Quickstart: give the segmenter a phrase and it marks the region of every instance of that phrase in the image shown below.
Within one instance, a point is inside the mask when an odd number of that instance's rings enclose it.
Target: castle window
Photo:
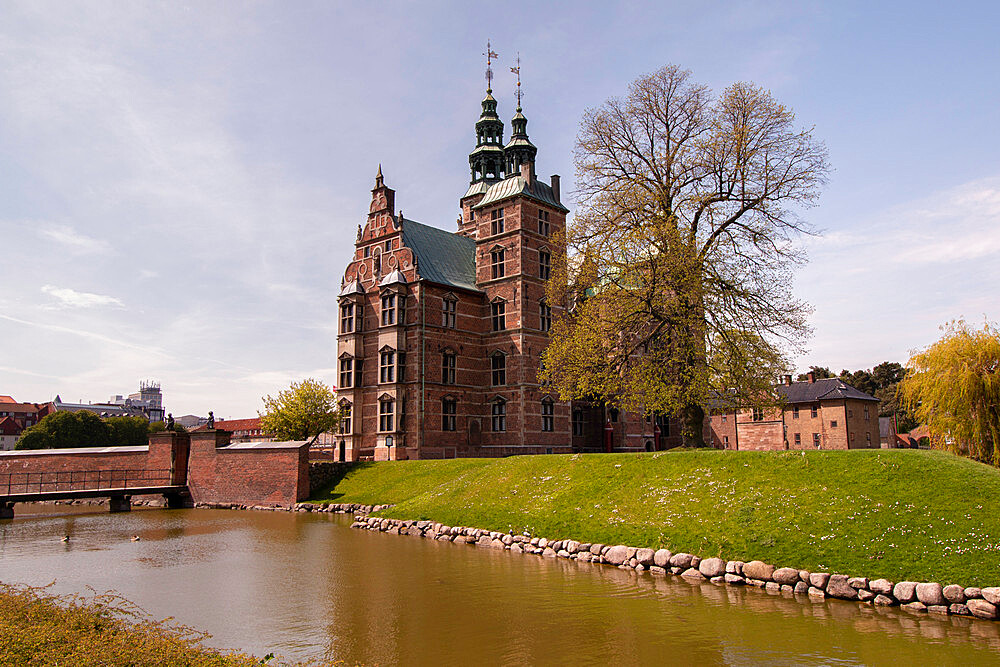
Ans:
[[[764,420],[762,409],[758,408],[753,408],[752,413],[752,421],[759,422]]]
[[[390,398],[380,400],[379,408],[379,431],[384,432],[390,432],[394,430],[394,407],[395,401]]]
[[[798,419],[799,417],[799,407],[800,406],[796,405],[792,407],[792,415],[793,419]]]
[[[339,434],[348,434],[352,433],[352,405],[346,402],[341,405],[341,419],[338,430]]]
[[[550,233],[549,211],[539,209],[538,230],[539,234],[548,237]]]
[[[456,355],[452,352],[444,352],[442,358],[442,384],[456,384]]]
[[[821,444],[820,439],[820,434],[818,433],[813,433],[813,446],[817,448],[817,449],[820,448]]]
[[[456,425],[457,403],[455,399],[446,398],[442,400],[442,431],[456,431]]]
[[[543,300],[539,303],[540,330],[546,332],[551,329],[552,319],[551,307]]]
[[[504,233],[504,209],[501,208],[491,211],[491,231],[493,235]]]
[[[544,280],[548,280],[550,278],[551,270],[551,254],[547,251],[539,251],[539,277]]]
[[[456,318],[457,302],[453,299],[444,299],[442,309],[442,326],[449,328],[456,328]]]
[[[797,448],[801,446],[801,434],[799,433],[795,433],[794,436],[794,442]]]
[[[371,252],[371,248],[370,246],[366,246],[363,250],[363,257],[366,258],[370,257]]]
[[[871,437],[871,433],[867,431],[866,436],[866,443],[868,447],[871,447],[872,440]]]
[[[388,252],[392,250],[392,240],[390,239],[385,241],[384,248],[386,252]]]
[[[870,409],[868,405],[864,405],[864,417],[865,421],[870,421]]]
[[[352,388],[353,372],[353,358],[345,358],[340,360],[340,389]]]
[[[584,429],[583,412],[580,410],[574,410],[572,418],[572,428],[574,436],[582,436],[584,433]]]
[[[812,405],[810,409],[811,411],[811,417],[815,419],[818,415],[818,406],[816,405]]]
[[[496,301],[491,304],[492,326],[493,331],[501,331],[506,329],[505,316],[505,301]]]
[[[390,383],[394,382],[395,352],[391,350],[383,350],[380,354],[380,364],[379,383]]]
[[[354,313],[355,305],[351,303],[341,305],[341,333],[352,333],[354,330]]]
[[[491,252],[491,275],[493,279],[502,278],[505,274],[505,251],[502,249],[498,249]]]
[[[831,420],[830,424],[831,428],[835,428],[839,425],[838,424],[837,420]]]
[[[503,399],[498,399],[493,402],[491,412],[491,424],[493,432],[506,432],[506,403]]]
[[[541,413],[542,417],[541,430],[544,432],[552,432],[554,429],[554,402],[550,399],[543,399],[541,406]]]
[[[494,386],[502,386],[506,384],[506,358],[504,354],[497,352],[491,358],[491,384]]]
[[[381,300],[381,322],[382,326],[388,326],[396,324],[396,295],[391,293],[382,295]]]

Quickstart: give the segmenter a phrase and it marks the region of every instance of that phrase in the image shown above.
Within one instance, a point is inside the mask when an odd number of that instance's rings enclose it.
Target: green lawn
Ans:
[[[646,454],[522,456],[503,459],[468,459],[360,464],[331,486],[316,492],[312,501],[396,505],[380,515],[408,519],[431,519],[443,523],[610,544],[656,547],[739,560],[761,559],[777,565],[894,580],[928,580],[966,585],[1000,585],[1000,470],[942,452],[901,450],[869,451],[750,452],[692,451]]]

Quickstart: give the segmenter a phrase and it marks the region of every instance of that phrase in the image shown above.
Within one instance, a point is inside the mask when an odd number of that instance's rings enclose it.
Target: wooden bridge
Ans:
[[[181,506],[188,492],[187,485],[171,484],[171,469],[97,469],[32,472],[12,472],[0,477],[0,518],[11,518],[13,514],[13,505],[18,502],[99,498],[109,498],[112,512],[130,511],[131,496],[156,494],[165,496],[169,506]]]

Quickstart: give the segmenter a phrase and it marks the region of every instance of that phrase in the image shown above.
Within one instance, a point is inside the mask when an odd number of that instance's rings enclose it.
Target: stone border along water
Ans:
[[[716,557],[704,558],[691,554],[620,545],[591,544],[569,539],[556,540],[466,527],[454,527],[427,520],[403,520],[365,516],[389,505],[361,506],[354,504],[328,504],[298,503],[291,509],[298,511],[352,513],[356,516],[351,528],[364,529],[469,544],[517,553],[611,565],[665,575],[678,575],[688,580],[733,585],[750,585],[772,592],[793,593],[800,597],[822,599],[829,597],[881,606],[900,606],[910,611],[973,617],[997,621],[1000,604],[1000,587],[963,587],[955,584],[944,586],[935,582],[902,582],[826,573],[815,573],[788,567],[778,567],[759,561],[727,561]]]

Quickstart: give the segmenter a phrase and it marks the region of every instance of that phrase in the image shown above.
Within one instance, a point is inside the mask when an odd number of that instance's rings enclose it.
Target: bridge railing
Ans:
[[[0,476],[0,494],[48,493],[66,491],[83,491],[109,489],[123,489],[166,486],[171,485],[171,473],[169,469],[104,469],[98,470],[34,472],[13,472]]]

